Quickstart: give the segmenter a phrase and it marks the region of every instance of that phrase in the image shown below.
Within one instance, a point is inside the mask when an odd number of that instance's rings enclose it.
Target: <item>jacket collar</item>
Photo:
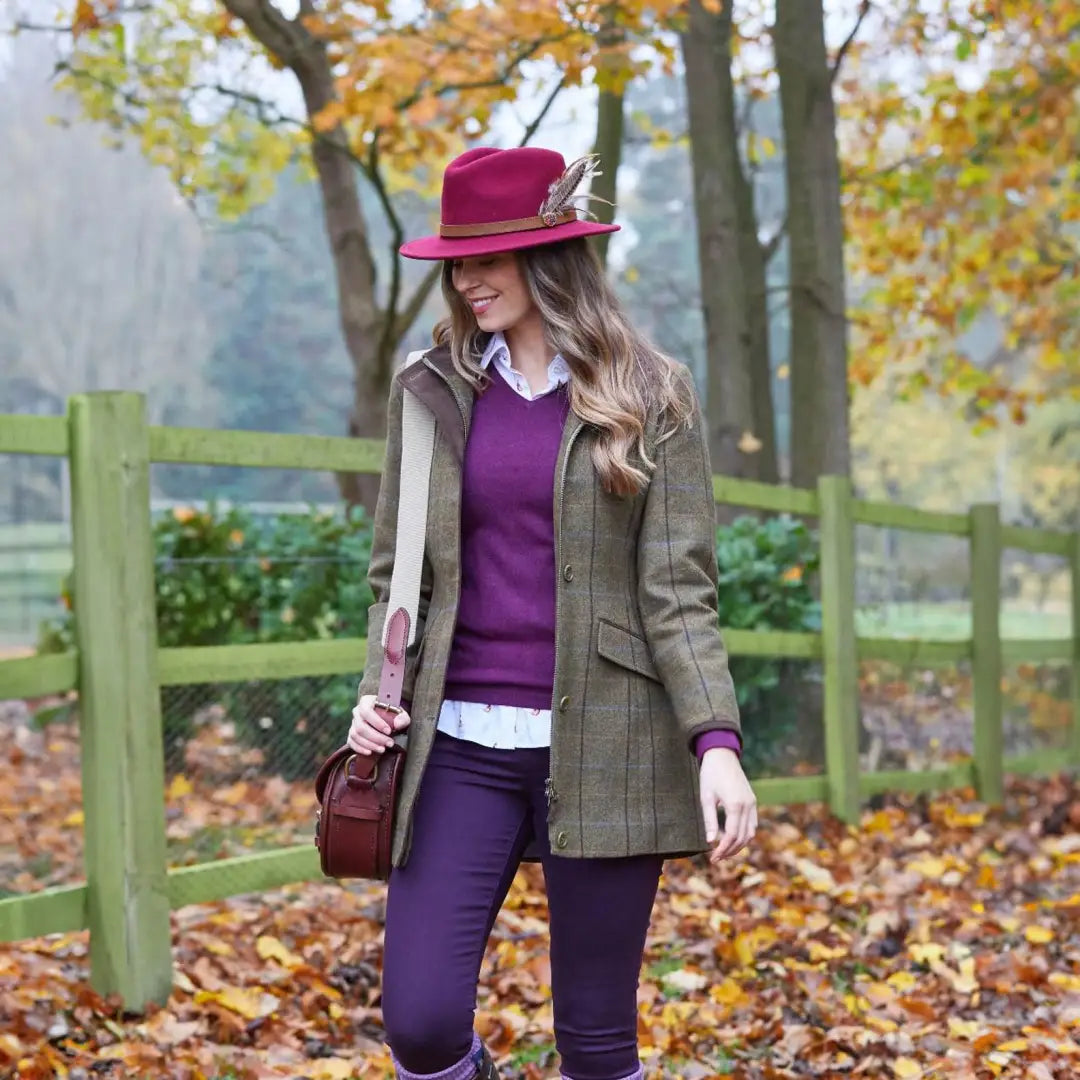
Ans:
[[[434,415],[438,427],[442,432],[459,462],[463,461],[465,443],[474,400],[474,392],[471,386],[454,368],[448,345],[439,345],[425,353],[421,359],[401,371],[398,376],[403,386],[415,395]]]
[[[448,345],[439,345],[430,350],[418,361],[403,369],[398,376],[404,387],[413,393],[433,414],[438,428],[442,433],[459,464],[463,463],[465,447],[475,396],[472,386],[454,369]],[[584,423],[572,410],[567,417],[560,457],[560,461]]]

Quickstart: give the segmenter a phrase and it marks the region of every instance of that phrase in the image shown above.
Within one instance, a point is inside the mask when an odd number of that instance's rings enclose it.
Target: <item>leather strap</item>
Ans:
[[[565,210],[560,212],[504,221],[486,223],[459,225],[439,225],[439,237],[448,239],[482,237],[537,230],[570,223],[578,220],[577,210]]]
[[[394,709],[400,708],[410,624],[408,613],[403,607],[398,607],[387,619],[388,632],[384,649],[384,654],[377,699],[378,705],[386,705]]]

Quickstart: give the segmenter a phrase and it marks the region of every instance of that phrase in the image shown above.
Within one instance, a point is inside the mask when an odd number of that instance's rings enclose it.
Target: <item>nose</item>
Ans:
[[[476,276],[471,261],[463,261],[453,266],[452,277],[452,281],[455,288],[458,292],[463,293],[467,292],[475,283]]]

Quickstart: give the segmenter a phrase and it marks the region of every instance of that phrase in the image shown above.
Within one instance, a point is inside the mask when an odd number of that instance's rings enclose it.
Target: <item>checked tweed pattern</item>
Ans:
[[[599,484],[589,453],[590,430],[572,412],[565,426],[556,470],[557,614],[549,837],[553,852],[572,857],[614,857],[646,853],[687,854],[706,850],[691,740],[708,729],[739,730],[738,710],[717,615],[714,502],[705,430],[699,407],[692,423],[655,448],[656,469],[647,490],[633,497],[611,496]],[[408,855],[412,810],[435,732],[453,633],[460,578],[459,512],[462,456],[473,390],[454,372],[446,349],[437,349],[408,369],[409,386],[436,414],[436,429],[417,644],[410,649],[403,696],[412,702],[409,750],[395,829],[394,862],[399,866]],[[368,660],[358,693],[376,693],[396,533],[403,391],[400,372],[391,389],[384,474],[376,512],[369,578],[376,600],[370,614]]]

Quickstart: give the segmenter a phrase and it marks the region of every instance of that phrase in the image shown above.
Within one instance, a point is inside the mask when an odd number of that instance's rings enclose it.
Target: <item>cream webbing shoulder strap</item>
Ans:
[[[408,645],[414,643],[416,636],[425,544],[431,466],[433,457],[435,424],[433,414],[406,388],[403,393],[402,440],[397,527],[394,558],[387,615],[384,621],[382,643],[385,649],[393,613],[403,607],[408,615],[409,634]],[[421,350],[409,354],[405,362],[406,367],[419,360],[425,353]]]

